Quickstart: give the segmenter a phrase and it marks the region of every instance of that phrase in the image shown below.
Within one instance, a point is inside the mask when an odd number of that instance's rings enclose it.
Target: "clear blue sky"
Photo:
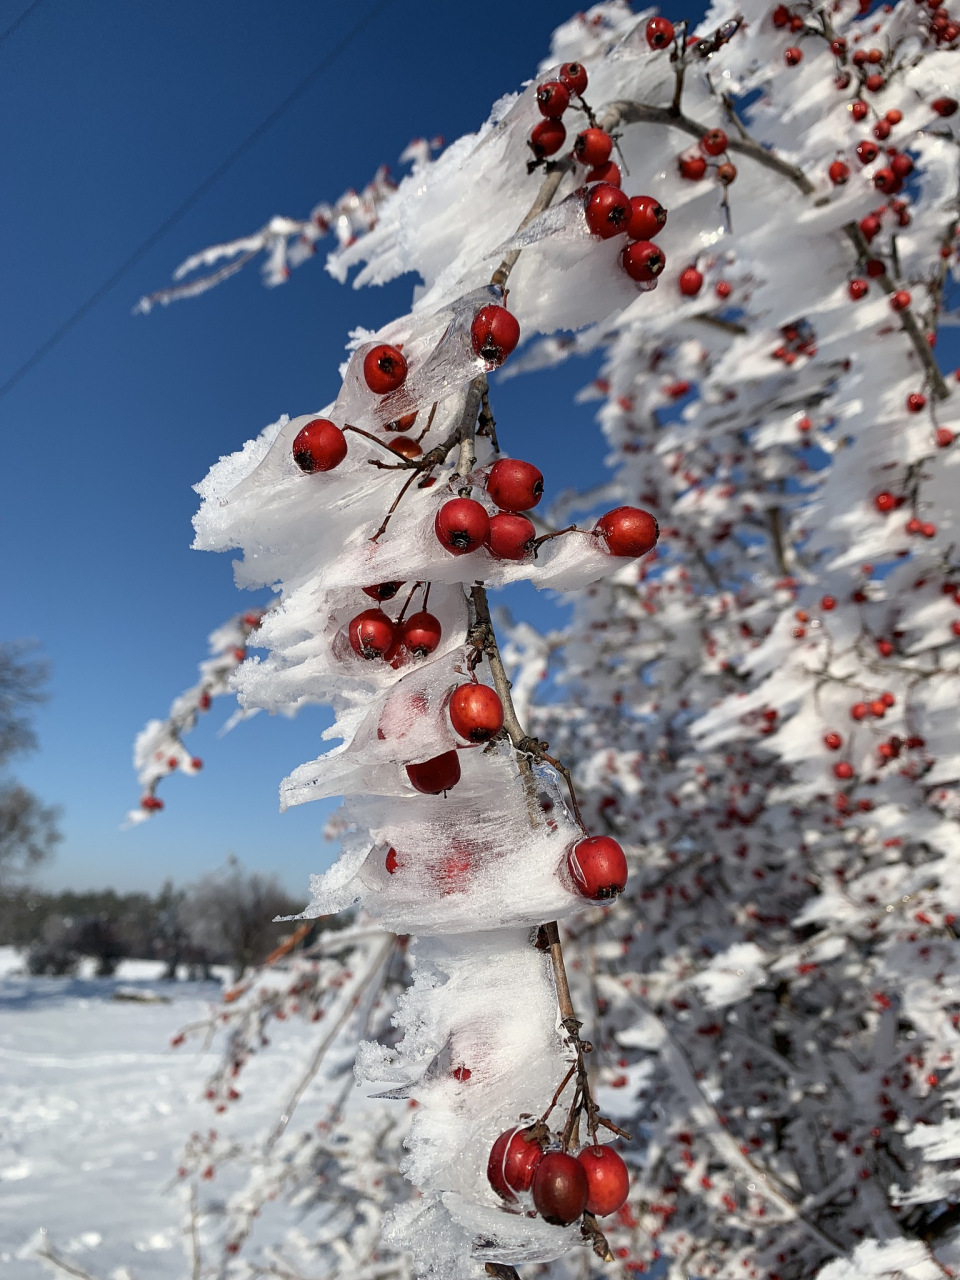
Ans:
[[[191,879],[234,853],[250,865],[277,870],[294,890],[334,855],[321,838],[326,805],[277,814],[277,784],[290,767],[319,753],[325,716],[319,708],[293,722],[262,716],[218,742],[214,732],[230,710],[222,699],[189,744],[207,765],[200,779],[174,777],[162,788],[167,811],[138,830],[121,834],[118,823],[139,794],[130,763],[133,735],[194,677],[208,631],[252,598],[235,592],[229,558],[190,551],[196,483],[220,454],[231,451],[283,412],[301,413],[334,398],[345,336],[353,325],[376,326],[408,307],[412,280],[358,293],[335,284],[315,261],[279,290],[265,291],[253,269],[207,295],[140,318],[130,315],[138,296],[166,283],[173,268],[193,249],[257,229],[273,212],[305,215],[316,201],[364,184],[380,162],[393,163],[411,137],[440,133],[450,140],[480,125],[494,99],[532,75],[554,25],[570,15],[564,4],[491,0],[475,7],[430,0],[394,0],[309,91],[0,405],[2,425],[0,639],[36,638],[53,664],[51,698],[37,718],[41,749],[18,765],[17,774],[48,801],[62,806],[65,841],[44,880],[49,886],[138,888]],[[0,323],[1,382],[111,273],[280,101],[369,8],[293,0],[167,0],[160,5],[42,0],[0,47],[3,314]],[[581,363],[552,377],[508,381],[495,401],[506,447],[539,460],[551,489],[602,476],[602,449],[588,409],[572,406],[572,395],[593,373]],[[6,30],[28,5],[0,4],[0,31]],[[557,434],[584,446],[564,465]]]

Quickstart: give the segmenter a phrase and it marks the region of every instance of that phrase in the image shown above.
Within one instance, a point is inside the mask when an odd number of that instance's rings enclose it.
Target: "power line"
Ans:
[[[121,264],[15,371],[0,387],[0,397],[6,394],[50,352],[75,325],[108,294],[128,271],[163,238],[255,143],[265,134],[392,1],[379,0],[367,13],[325,56],[298,84],[185,199]],[[31,10],[43,1],[35,0]],[[12,25],[17,26],[25,14]]]
[[[10,26],[0,34],[0,45],[7,40],[16,30],[42,2],[42,0],[34,0]]]

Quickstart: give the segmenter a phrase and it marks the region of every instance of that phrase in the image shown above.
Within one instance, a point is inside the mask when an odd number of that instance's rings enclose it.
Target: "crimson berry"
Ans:
[[[393,598],[404,584],[399,581],[382,583],[377,585],[362,588],[363,592],[375,600],[382,601]]]
[[[852,778],[854,773],[852,765],[848,762],[844,761],[839,761],[833,767],[833,772],[836,777],[841,780],[848,780]]]
[[[517,459],[502,458],[493,464],[486,483],[486,490],[493,502],[503,511],[518,512],[530,510],[538,504],[543,494],[543,475],[533,464]]]
[[[515,317],[503,306],[491,304],[481,308],[474,317],[471,327],[471,340],[474,352],[488,364],[495,366],[501,365],[517,346],[520,336],[520,326]]]
[[[802,52],[798,47],[793,46],[786,49],[784,53],[784,60],[787,66],[793,67],[799,64],[802,60],[803,55]]]
[[[898,124],[903,120],[902,112],[897,109],[889,109],[885,115],[885,119],[892,127]]]
[[[944,118],[952,116],[957,111],[958,103],[955,99],[948,97],[939,97],[931,102],[931,107],[935,113]]]
[[[397,454],[410,460],[417,458],[422,455],[422,448],[419,443],[412,438],[407,436],[398,436],[389,442],[389,448]]]
[[[524,1192],[530,1189],[537,1167],[543,1156],[543,1150],[529,1128],[516,1127],[502,1133],[493,1144],[488,1161],[487,1172],[488,1181],[495,1192],[508,1202],[515,1202],[514,1190]]]
[[[706,173],[707,165],[705,158],[701,155],[679,157],[679,171],[682,178],[694,181],[702,179]]]
[[[629,1174],[625,1162],[611,1146],[593,1145],[580,1150],[577,1158],[583,1166],[587,1176],[589,1192],[587,1204],[587,1211],[597,1216],[605,1216],[618,1211],[625,1204],[629,1191]]]
[[[686,296],[697,296],[703,284],[703,274],[693,266],[685,269],[678,278],[678,285],[681,293]]]
[[[874,137],[881,141],[885,141],[890,136],[891,130],[891,126],[889,122],[885,120],[879,120],[873,127],[873,131]]]
[[[700,138],[699,147],[706,155],[713,157],[719,156],[726,150],[728,143],[728,138],[723,129],[715,128],[710,130]]]
[[[549,119],[559,119],[563,114],[569,105],[570,95],[567,86],[558,80],[544,82],[538,86],[536,94],[538,108],[543,116]]]
[[[861,232],[869,243],[881,231],[881,226],[880,219],[875,215],[870,214],[864,217],[858,225]]]
[[[406,766],[406,773],[414,789],[423,794],[435,795],[453,788],[460,781],[461,771],[457,750],[451,750],[429,760]]]
[[[564,1152],[554,1151],[544,1155],[537,1165],[532,1182],[532,1193],[535,1206],[545,1221],[555,1225],[565,1226],[575,1221],[585,1211],[589,1195],[589,1185],[586,1172],[582,1164],[574,1157]]]
[[[864,82],[866,89],[871,92],[879,92],[885,85],[885,77],[879,73],[874,73],[867,76]]]
[[[666,260],[662,250],[656,245],[648,241],[636,241],[625,246],[621,254],[621,264],[628,275],[634,280],[640,283],[648,283],[656,280],[663,271]]]
[[[627,230],[631,215],[631,205],[627,196],[615,185],[606,182],[602,182],[588,190],[585,208],[586,221],[591,233],[602,239],[610,238]]]
[[[393,875],[398,869],[400,865],[396,850],[391,846],[386,854],[385,863],[385,868],[389,875]]]
[[[350,621],[348,629],[349,640],[352,648],[359,656],[369,660],[383,657],[396,641],[396,625],[381,609],[371,609],[363,612]]]
[[[418,657],[424,657],[436,650],[442,637],[442,629],[439,620],[429,612],[423,610],[414,614],[403,623],[401,633],[402,642],[409,652]]]
[[[825,611],[832,611],[836,606],[836,598],[830,595],[825,595],[820,602],[821,608]]]
[[[890,304],[893,310],[898,311],[902,311],[909,307],[911,303],[911,294],[906,290],[899,290],[891,296]]]
[[[383,430],[390,432],[404,432],[410,429],[414,424],[418,416],[418,411],[415,410],[411,412],[400,416],[396,419],[388,423],[384,423]]]
[[[494,689],[482,683],[468,683],[458,687],[451,696],[448,707],[451,723],[456,733],[461,737],[475,743],[486,742],[499,732],[503,725],[504,716],[502,702]]]
[[[857,721],[863,720],[868,715],[868,705],[862,702],[857,702],[851,706],[850,711],[851,718]]]
[[[919,413],[926,407],[926,397],[921,393],[912,393],[907,397],[906,404],[907,410],[912,413]]]
[[[839,750],[843,744],[842,736],[835,732],[830,732],[825,735],[823,740],[826,747],[830,750]]]
[[[785,5],[781,4],[776,6],[772,13],[772,21],[775,27],[782,28],[787,26],[790,22],[791,16],[789,8]]]
[[[625,888],[627,880],[627,863],[621,846],[609,836],[583,838],[574,844],[567,853],[567,866],[578,890],[583,896],[595,900],[604,900],[616,898]]]
[[[327,419],[319,418],[307,423],[298,433],[293,442],[292,450],[294,461],[301,470],[308,474],[330,471],[339,465],[347,455],[347,444],[343,431]]]
[[[500,513],[491,517],[489,533],[485,545],[495,558],[518,561],[525,559],[533,550],[536,533],[534,525],[524,515],[508,513]]]
[[[647,554],[657,543],[659,536],[659,527],[655,518],[648,512],[629,506],[621,506],[604,514],[595,527],[595,532],[602,537],[609,552],[614,556],[635,557]]]
[[[201,758],[197,757],[193,757],[190,761],[190,764],[193,769],[198,771],[203,768],[203,762]]]
[[[869,140],[863,140],[857,144],[856,151],[857,156],[862,165],[866,165],[872,163],[877,157],[879,150],[875,143]]]
[[[896,176],[901,179],[904,179],[912,173],[914,166],[913,161],[910,156],[905,153],[901,152],[892,157],[890,166]]]
[[[882,276],[886,273],[886,266],[882,259],[876,258],[871,258],[866,263],[866,271],[868,276],[872,278],[878,278]]]
[[[570,93],[582,95],[588,86],[588,78],[586,70],[580,62],[570,62],[562,65],[559,74],[559,79],[567,88]]]
[[[890,491],[882,491],[875,496],[874,500],[874,504],[878,512],[883,513],[887,513],[895,509],[898,504],[896,497]]]
[[[717,167],[716,175],[721,184],[727,186],[736,180],[738,169],[730,162],[724,162]]]
[[[828,174],[831,181],[834,185],[844,185],[848,181],[850,174],[849,166],[840,160],[836,160],[829,165]]]
[[[865,101],[858,99],[851,104],[850,108],[852,117],[856,122],[860,122],[867,116],[869,109]]]
[[[613,143],[611,136],[606,131],[592,126],[578,134],[573,147],[573,151],[577,160],[584,165],[597,166],[604,164],[610,159]]]
[[[546,119],[537,124],[531,132],[530,145],[537,159],[541,159],[556,154],[562,147],[566,139],[566,130],[561,121]]]
[[[594,183],[605,183],[617,188],[621,188],[622,182],[621,173],[617,164],[612,161],[608,161],[591,169],[586,175],[584,181],[587,186]]]
[[[868,282],[861,278],[855,278],[849,282],[848,289],[848,293],[852,300],[859,300],[867,294],[868,290]]]
[[[644,195],[632,196],[629,201],[630,211],[627,226],[627,235],[632,240],[651,240],[663,229],[667,221],[667,212],[654,197]]]
[[[889,195],[896,194],[902,187],[902,181],[890,167],[882,167],[873,176],[874,186],[883,193]]]
[[[936,430],[936,442],[938,447],[945,448],[952,444],[954,439],[954,434],[949,428],[941,427]]]
[[[438,511],[435,518],[435,532],[440,542],[451,554],[458,555],[472,552],[482,545],[489,533],[489,516],[484,507],[473,499],[455,498],[445,503]]]
[[[383,395],[398,389],[407,377],[407,363],[403,355],[396,347],[386,344],[381,344],[369,351],[363,360],[363,372],[365,381],[370,390],[379,395]]]
[[[209,709],[211,704],[211,695],[205,691],[200,696],[198,703],[199,708],[205,711]]]
[[[646,40],[651,49],[659,50],[667,47],[674,40],[674,25],[664,17],[655,17],[648,22],[646,28]]]
[[[728,281],[721,280],[716,283],[715,288],[716,295],[721,299],[725,299],[729,297],[732,291],[732,286]]]

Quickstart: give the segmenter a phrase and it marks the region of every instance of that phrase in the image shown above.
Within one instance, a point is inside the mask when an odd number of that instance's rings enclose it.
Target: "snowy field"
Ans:
[[[28,977],[14,949],[0,946],[0,1274],[7,1280],[38,1280],[51,1274],[34,1256],[43,1229],[51,1245],[76,1267],[102,1280],[178,1280],[191,1274],[184,1234],[183,1194],[175,1174],[185,1141],[193,1129],[249,1134],[272,1123],[288,1077],[309,1052],[306,1029],[293,1023],[277,1028],[272,1053],[252,1062],[244,1078],[251,1098],[225,1116],[215,1116],[202,1096],[206,1076],[217,1061],[217,1050],[171,1049],[170,1040],[183,1024],[204,1018],[220,995],[220,983],[162,983],[160,962],[123,962],[114,979]],[[266,1073],[272,1074],[268,1089],[253,1087]],[[210,1195],[224,1194],[218,1180],[210,1184]]]

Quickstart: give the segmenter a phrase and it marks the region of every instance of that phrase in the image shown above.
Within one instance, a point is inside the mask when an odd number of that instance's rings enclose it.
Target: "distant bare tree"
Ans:
[[[29,790],[13,780],[0,781],[0,890],[22,877],[27,870],[49,857],[60,837],[56,824],[57,810],[44,804]],[[12,756],[34,749],[36,741],[29,710],[44,698],[43,688],[48,676],[47,664],[31,653],[29,645],[0,643],[0,768],[5,767]]]

